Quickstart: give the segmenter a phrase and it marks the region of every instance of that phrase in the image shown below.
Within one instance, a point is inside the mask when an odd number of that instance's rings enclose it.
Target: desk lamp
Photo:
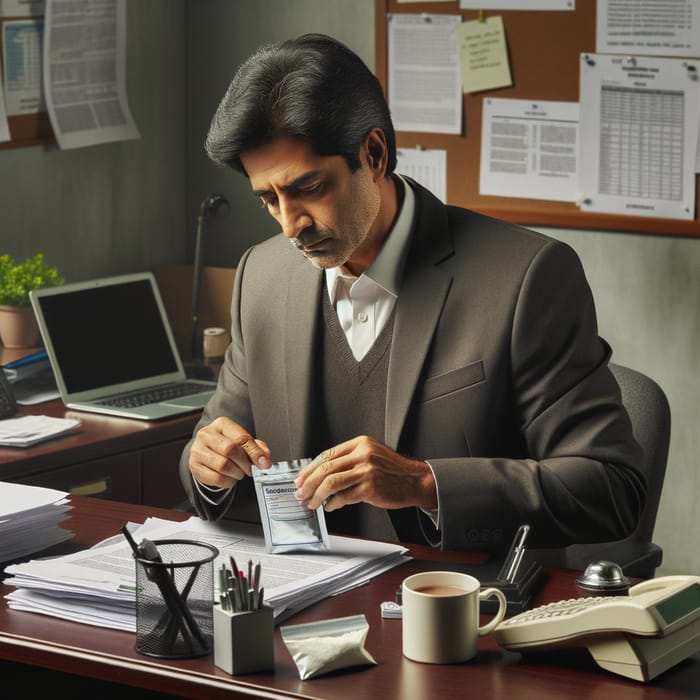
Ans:
[[[197,224],[194,264],[194,273],[192,295],[191,357],[195,363],[202,358],[201,337],[199,331],[199,304],[201,280],[202,257],[201,253],[203,232],[206,224],[218,218],[222,218],[229,214],[230,208],[228,200],[221,194],[214,193],[207,196],[201,203]]]

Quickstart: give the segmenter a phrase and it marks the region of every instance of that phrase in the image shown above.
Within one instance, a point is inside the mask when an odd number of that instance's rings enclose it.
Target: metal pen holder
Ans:
[[[214,547],[205,543],[187,540],[156,540],[155,544],[160,557],[156,560],[134,556],[136,567],[136,651],[144,655],[162,658],[189,658],[207,655],[211,652],[213,643],[213,562],[219,551]]]
[[[214,664],[231,675],[237,675],[272,670],[274,666],[274,621],[273,608],[265,605],[256,609],[245,611],[225,610],[218,603],[214,607]]]

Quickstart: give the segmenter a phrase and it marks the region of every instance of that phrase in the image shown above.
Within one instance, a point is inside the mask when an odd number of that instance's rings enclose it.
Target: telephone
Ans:
[[[649,680],[700,650],[700,576],[685,576],[676,575],[656,578],[632,586],[627,596],[583,597],[551,603],[520,613],[500,623],[494,631],[495,640],[503,648],[516,651],[540,651],[565,647],[587,647],[593,658],[600,667],[626,677],[641,681]]]
[[[12,389],[3,369],[0,366],[0,419],[11,418],[17,411],[16,403]]]

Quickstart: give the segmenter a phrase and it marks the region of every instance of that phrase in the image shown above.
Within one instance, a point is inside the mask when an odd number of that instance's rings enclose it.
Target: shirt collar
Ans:
[[[400,175],[395,173],[396,180],[403,193],[403,202],[399,214],[391,231],[378,255],[368,268],[359,278],[366,277],[394,296],[398,295],[399,284],[415,211],[415,196],[412,189]],[[336,299],[338,277],[349,277],[336,267],[325,270],[326,283],[331,303],[335,303]]]

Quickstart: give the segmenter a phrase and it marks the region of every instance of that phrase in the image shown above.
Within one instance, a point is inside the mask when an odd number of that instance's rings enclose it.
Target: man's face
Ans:
[[[240,155],[255,194],[261,198],[263,205],[281,226],[283,234],[317,267],[322,269],[346,265],[355,275],[364,270],[381,248],[386,231],[382,231],[377,218],[381,202],[380,189],[365,146],[360,150],[361,168],[353,174],[342,156],[316,156],[305,141],[285,137],[274,140],[258,148]]]

